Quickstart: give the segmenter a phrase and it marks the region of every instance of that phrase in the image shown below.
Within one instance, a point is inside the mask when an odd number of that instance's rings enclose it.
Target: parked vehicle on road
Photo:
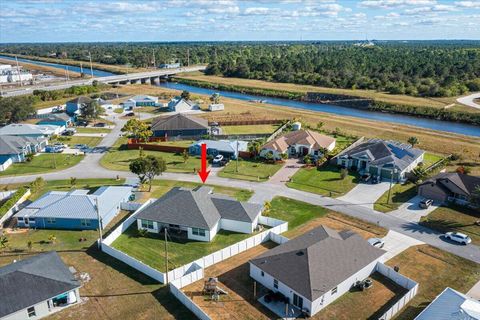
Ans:
[[[378,238],[371,238],[367,240],[369,244],[375,247],[379,248],[383,248],[385,243],[384,242],[382,239]]]
[[[50,145],[45,147],[45,152],[48,153],[59,153],[63,152],[63,148],[53,145],[50,146]]]
[[[445,238],[462,244],[465,245],[466,245],[472,242],[471,238],[467,235],[459,232],[448,232],[445,234]]]
[[[419,203],[419,207],[423,209],[427,209],[428,208],[433,204],[433,200],[431,199],[424,198],[426,199],[422,199]]]
[[[127,117],[135,116],[135,113],[134,112],[130,112],[124,115]]]
[[[88,145],[84,144],[76,144],[75,143],[74,148],[79,149],[88,149]]]

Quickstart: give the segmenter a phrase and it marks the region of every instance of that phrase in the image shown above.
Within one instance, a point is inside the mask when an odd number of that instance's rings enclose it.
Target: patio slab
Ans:
[[[264,299],[265,296],[263,296],[258,299],[260,303],[284,320],[293,320],[301,316],[301,314],[302,314],[300,310],[294,306],[289,304],[287,310],[286,308],[286,304],[282,302],[277,301],[273,301],[269,303],[267,303]],[[285,312],[288,311],[288,313]]]

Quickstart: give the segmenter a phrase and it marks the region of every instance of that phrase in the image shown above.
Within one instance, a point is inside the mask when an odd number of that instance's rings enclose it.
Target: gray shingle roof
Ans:
[[[23,148],[29,145],[37,145],[41,142],[43,142],[47,139],[41,138],[37,139],[32,137],[16,136],[4,136],[0,135],[0,155],[18,154],[22,152]]]
[[[137,218],[166,223],[205,229],[210,229],[218,223],[221,218],[250,222],[254,220],[260,213],[262,207],[261,205],[239,202],[234,199],[224,196],[211,194],[211,188],[206,187],[202,187],[194,189],[178,188],[172,189],[163,196],[148,206],[137,214]]]
[[[365,158],[370,160],[372,166],[384,166],[386,167],[396,165],[394,166],[403,171],[407,167],[424,153],[424,151],[419,149],[413,148],[409,145],[403,144],[393,141],[386,141],[378,139],[372,139],[363,143],[362,143],[355,147],[340,154],[339,157],[346,157]]]
[[[51,114],[47,116],[49,117],[40,118],[40,121],[37,123],[40,123],[46,121],[70,121],[71,119],[71,118],[68,114],[64,113],[54,113],[56,114]]]
[[[427,180],[420,185],[431,183],[437,183],[440,187],[445,188],[451,192],[449,185],[452,184],[459,188],[467,195],[471,195],[474,190],[478,187],[480,187],[480,177],[463,174],[457,173],[448,173],[444,172],[446,173],[441,173]]]
[[[66,292],[74,289],[80,287],[80,284],[65,265],[56,252],[48,252],[24,259],[0,268],[0,318]]]
[[[49,125],[40,125],[28,124],[22,123],[24,124],[10,124],[4,127],[0,128],[0,135],[10,135],[14,136],[19,135],[45,135],[52,134],[61,126]]]
[[[311,301],[320,297],[363,268],[383,255],[386,252],[372,246],[359,235],[351,231],[337,232],[325,226],[321,226],[274,248],[251,260],[250,262]]]
[[[170,116],[164,117],[160,117],[156,118],[152,124],[152,131],[163,130],[187,130],[208,129],[208,120],[196,117],[183,114],[175,114]]]
[[[69,103],[82,104],[86,104],[91,102],[94,101],[90,98],[86,96],[81,96],[66,102]]]

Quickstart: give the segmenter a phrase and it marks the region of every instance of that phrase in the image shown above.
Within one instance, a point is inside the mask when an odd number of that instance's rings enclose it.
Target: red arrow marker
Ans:
[[[210,172],[211,171],[207,171],[207,148],[206,144],[202,144],[201,147],[201,169],[198,173],[203,183],[206,181]]]

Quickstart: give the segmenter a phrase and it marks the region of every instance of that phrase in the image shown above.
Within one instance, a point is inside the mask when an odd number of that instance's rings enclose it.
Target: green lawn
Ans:
[[[238,164],[238,173],[236,169],[237,164],[236,160],[233,160],[228,163],[223,170],[218,173],[218,176],[228,178],[253,181],[266,181],[278,171],[283,165],[282,163],[270,164],[262,162],[263,161],[245,160],[239,159]]]
[[[191,140],[179,140],[177,141],[168,141],[152,142],[152,144],[154,144],[170,146],[180,147],[187,148],[195,142]]]
[[[77,133],[107,133],[111,132],[111,129],[106,128],[88,127],[76,127]]]
[[[314,167],[301,169],[293,176],[291,181],[287,183],[288,187],[314,193],[320,194],[326,196],[330,196],[337,197],[345,194],[355,186],[359,175],[355,172],[351,172],[343,179],[341,179],[339,169],[334,165],[326,165],[328,166],[323,166],[318,169]]]
[[[230,232],[224,230],[220,230],[211,242],[192,241],[187,239],[183,240],[168,241],[169,263],[169,270],[174,269],[240,241],[252,236],[252,234],[246,234]],[[163,236],[151,234],[145,237],[139,235],[136,224],[134,224],[113,242],[112,246],[158,270],[165,271],[164,244]]]
[[[272,133],[280,127],[277,125],[270,125],[266,124],[264,125],[249,125],[227,126],[222,126],[221,129],[222,129],[222,133],[226,135],[245,134],[270,134]]]
[[[465,207],[453,205],[449,207],[440,207],[436,209],[427,216],[421,218],[421,224],[432,229],[442,232],[446,232],[455,231],[467,234],[472,238],[472,243],[479,245],[480,243],[480,226],[475,225],[476,221],[480,220],[480,211]]]
[[[423,166],[424,168],[428,168],[431,165],[445,157],[438,155],[430,153],[425,153],[424,155]]]
[[[124,113],[124,109],[122,108],[117,108],[113,110],[113,112],[118,114],[122,114]]]
[[[390,202],[388,202],[388,191],[383,194],[374,204],[374,209],[381,212],[387,212],[395,210],[401,205],[412,198],[416,196],[417,192],[416,185],[410,182],[403,184],[394,184],[391,189]]]
[[[44,173],[63,170],[70,167],[74,166],[80,162],[84,157],[83,155],[61,154],[40,154],[33,157],[32,161],[28,162],[20,163],[15,163],[10,166],[7,170],[0,172],[0,176],[21,175],[35,174]],[[57,163],[55,168],[54,163]]]
[[[55,139],[51,139],[49,143],[53,144],[56,142],[60,142],[66,144],[70,147],[72,147],[76,144],[85,144],[89,146],[90,147],[94,147],[98,145],[101,142],[102,138],[100,137],[95,137],[75,136],[60,136],[62,137],[58,137]]]
[[[115,144],[102,158],[100,162],[103,167],[112,170],[116,170],[129,171],[129,165],[131,160],[138,158],[139,154],[139,150],[130,150],[126,149],[126,138],[122,137]],[[192,156],[185,162],[180,154],[169,153],[165,152],[144,150],[144,154],[163,158],[167,163],[167,172],[174,172],[193,173],[200,168],[200,158]]]
[[[282,197],[274,197],[271,202],[271,209],[268,215],[270,217],[289,222],[288,223],[289,230],[295,229],[297,227],[315,218],[325,216],[328,212],[328,210],[322,207],[310,204],[296,200],[288,198]]]

